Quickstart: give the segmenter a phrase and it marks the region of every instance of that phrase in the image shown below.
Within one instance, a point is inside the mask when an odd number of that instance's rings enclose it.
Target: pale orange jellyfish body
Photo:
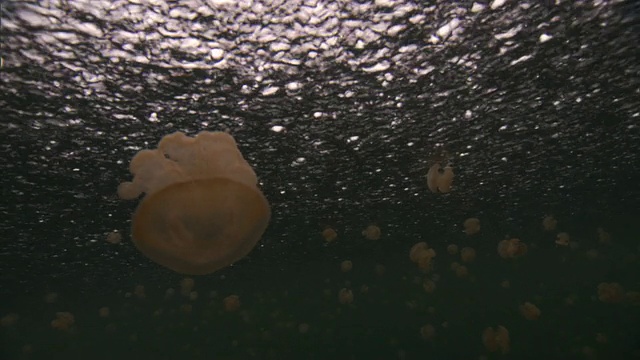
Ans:
[[[431,192],[435,192],[448,193],[451,189],[452,182],[454,175],[452,167],[448,165],[444,168],[443,172],[441,172],[442,168],[440,163],[436,163],[431,166],[427,174],[427,186]]]
[[[141,252],[155,262],[180,273],[196,275],[212,273],[239,260],[248,254],[260,239],[268,224],[270,217],[270,208],[268,202],[257,186],[257,177],[238,149],[234,139],[228,134],[220,132],[201,132],[194,139],[179,132],[165,136],[155,150],[142,150],[131,160],[130,170],[134,177],[133,181],[120,184],[117,194],[124,199],[133,199],[146,192],[133,217],[132,238],[134,243]]]

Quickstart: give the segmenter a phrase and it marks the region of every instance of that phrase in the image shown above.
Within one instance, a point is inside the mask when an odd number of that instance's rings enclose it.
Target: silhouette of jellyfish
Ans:
[[[142,193],[146,194],[133,215],[132,223],[132,239],[137,248],[146,256],[155,262],[179,273],[194,275],[208,274],[225,267],[241,259],[251,251],[265,231],[270,219],[270,208],[268,202],[257,186],[256,174],[241,154],[233,137],[225,133],[204,131],[191,138],[180,132],[167,135],[159,142],[157,150],[141,150],[131,159],[130,172],[135,176],[131,182],[122,182],[118,188],[118,196],[123,199],[134,199]]]

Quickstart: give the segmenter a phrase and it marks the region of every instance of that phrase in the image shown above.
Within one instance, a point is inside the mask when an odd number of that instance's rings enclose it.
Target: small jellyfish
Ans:
[[[436,330],[434,326],[430,324],[425,324],[427,325],[422,326],[420,330],[421,337],[425,340],[429,340],[430,341],[434,339]]]
[[[425,278],[422,283],[423,289],[428,293],[432,293],[434,292],[436,288],[436,284],[433,280],[426,278]]]
[[[120,243],[122,239],[122,235],[118,232],[117,231],[113,231],[107,235],[106,241],[112,244],[116,244]]]
[[[105,318],[109,317],[110,311],[110,309],[109,308],[105,306],[106,307],[101,307],[98,312],[99,316],[103,318]]]
[[[342,272],[346,273],[347,272],[351,271],[353,266],[352,262],[350,260],[346,260],[342,262],[340,266]]]
[[[452,167],[448,165],[442,170],[441,164],[438,162],[431,166],[427,174],[427,186],[429,190],[435,193],[437,192],[446,193],[450,192],[451,188],[452,182],[454,175]]]
[[[508,353],[510,349],[510,339],[508,330],[504,326],[499,326],[495,329],[489,327],[484,330],[482,336],[483,343],[488,351],[491,352],[501,351],[503,355],[504,354]]]
[[[457,255],[459,250],[458,246],[454,244],[451,244],[447,246],[447,252],[451,255]]]
[[[476,257],[476,252],[473,248],[469,247],[466,247],[461,250],[460,254],[461,256],[461,260],[466,263],[470,263],[474,261]]]
[[[350,304],[354,301],[354,296],[352,290],[344,288],[343,288],[339,291],[338,298],[339,302],[342,304]]]
[[[337,233],[333,228],[327,227],[322,232],[322,236],[327,243],[329,243],[334,241],[337,239],[338,235]]]
[[[543,220],[542,224],[545,231],[551,231],[555,230],[557,225],[557,220],[552,216],[548,215],[544,217]]]
[[[369,240],[377,240],[379,239],[381,235],[381,231],[379,227],[375,225],[369,225],[367,228],[362,231],[362,235]]]
[[[67,312],[56,312],[56,319],[51,321],[51,327],[55,329],[65,331],[70,329],[73,325],[75,321],[74,317],[71,313]]]
[[[117,194],[123,199],[134,199],[145,193],[132,218],[132,239],[136,247],[146,256],[157,263],[179,273],[195,275],[209,274],[227,266],[245,257],[254,247],[266,229],[271,215],[269,203],[257,186],[256,174],[241,154],[233,137],[225,133],[204,131],[191,138],[180,132],[165,136],[159,143],[157,149],[140,151],[132,158],[129,168],[134,177],[132,181],[120,183]]]
[[[412,262],[417,263],[419,268],[424,271],[428,271],[432,269],[433,265],[432,260],[436,255],[434,249],[428,247],[428,245],[424,242],[420,242],[413,245],[410,251],[409,257]]]
[[[515,237],[511,239],[505,240],[500,241],[498,245],[498,254],[503,258],[516,258],[521,256],[525,254],[528,250],[528,246]]]
[[[480,230],[480,220],[476,218],[469,218],[464,221],[463,226],[464,228],[464,232],[469,236],[477,234]]]
[[[598,235],[598,239],[599,243],[606,245],[612,244],[611,243],[612,239],[611,235],[607,232],[601,227],[597,228]]]
[[[541,312],[537,306],[529,302],[525,302],[524,304],[520,305],[519,309],[524,318],[528,320],[536,320],[540,317],[541,313]]]
[[[240,301],[238,296],[236,295],[230,295],[223,299],[223,303],[225,311],[229,312],[233,312],[237,311],[240,307]]]
[[[598,285],[597,289],[598,297],[601,302],[608,303],[622,303],[625,299],[625,292],[623,288],[620,284],[614,282],[608,283],[603,282]]]
[[[570,235],[564,232],[562,232],[557,234],[557,237],[555,241],[555,244],[562,246],[569,246],[570,240]]]

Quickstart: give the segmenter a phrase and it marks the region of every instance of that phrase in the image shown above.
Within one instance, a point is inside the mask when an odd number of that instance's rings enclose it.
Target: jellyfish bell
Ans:
[[[446,193],[450,192],[454,175],[453,169],[450,165],[446,165],[443,170],[440,162],[437,162],[429,168],[427,175],[427,186],[431,192],[438,193],[436,192]]]
[[[230,135],[220,132],[202,132],[193,138],[179,132],[165,136],[160,142],[157,150],[142,150],[131,161],[130,170],[134,177],[133,181],[121,183],[117,191],[122,199],[132,199],[146,193],[133,215],[132,239],[137,248],[146,256],[155,262],[179,273],[197,275],[212,273],[241,259],[251,251],[266,230],[271,214],[268,202],[257,186],[257,177],[238,149],[234,139]]]

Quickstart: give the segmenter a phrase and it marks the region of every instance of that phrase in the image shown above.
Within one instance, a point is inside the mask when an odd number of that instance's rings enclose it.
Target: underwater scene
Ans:
[[[559,359],[640,360],[640,3],[632,0],[428,1],[404,0],[17,0],[0,2],[0,271],[0,359]]]

